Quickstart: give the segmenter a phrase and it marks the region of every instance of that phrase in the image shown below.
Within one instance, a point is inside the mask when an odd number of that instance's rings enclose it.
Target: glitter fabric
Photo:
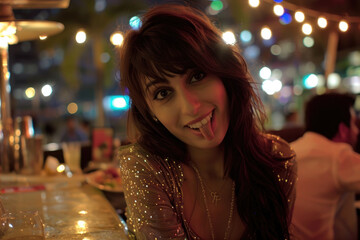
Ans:
[[[124,186],[124,190],[127,207],[127,223],[130,231],[135,235],[137,239],[200,239],[191,229],[184,216],[182,186],[184,179],[184,175],[182,167],[180,163],[169,159],[165,159],[149,154],[137,144],[133,144],[120,149],[119,155],[120,159],[120,165]],[[293,181],[293,168],[295,161],[295,154],[287,142],[276,136],[268,134],[264,136],[272,143],[272,154],[275,158],[284,162],[284,166],[281,170],[273,170],[276,175],[288,197],[289,204],[292,206],[294,201],[294,190],[291,193]]]

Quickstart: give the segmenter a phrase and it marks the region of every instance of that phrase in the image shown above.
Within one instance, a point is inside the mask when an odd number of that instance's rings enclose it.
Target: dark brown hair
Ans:
[[[322,95],[318,95],[313,97],[308,101],[306,105],[305,116],[305,123],[306,131],[310,131],[318,133],[322,135],[331,140],[337,133],[339,128],[338,128],[340,123],[343,123],[350,127],[351,114],[350,113],[350,108],[354,106],[355,100],[354,96],[347,94],[343,94],[334,92],[330,92]]]
[[[248,237],[259,239],[288,239],[289,212],[287,198],[280,186],[274,170],[282,168],[283,162],[277,161],[271,156],[269,146],[261,133],[264,116],[261,102],[254,91],[254,82],[250,75],[246,64],[237,47],[225,44],[221,36],[221,32],[216,28],[205,14],[192,8],[178,5],[162,5],[149,10],[143,17],[141,29],[137,30],[132,30],[127,33],[123,46],[120,50],[120,65],[121,83],[123,87],[128,89],[132,100],[131,111],[131,117],[140,135],[137,141],[144,148],[151,153],[164,157],[169,157],[181,162],[185,161],[187,154],[185,144],[176,138],[160,123],[154,121],[146,103],[144,91],[142,85],[146,77],[157,78],[165,78],[169,73],[176,74],[183,74],[187,69],[195,68],[217,76],[222,80],[227,92],[230,106],[230,124],[224,140],[225,154],[225,168],[228,174],[236,182],[236,193],[237,209],[242,220],[246,225]]]

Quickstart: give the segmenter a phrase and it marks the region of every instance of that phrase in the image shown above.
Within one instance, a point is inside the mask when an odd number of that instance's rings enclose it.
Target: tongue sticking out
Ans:
[[[200,128],[199,129],[202,134],[203,135],[205,139],[210,140],[212,140],[214,138],[214,134],[212,129],[211,126],[211,121],[208,121],[205,125]]]

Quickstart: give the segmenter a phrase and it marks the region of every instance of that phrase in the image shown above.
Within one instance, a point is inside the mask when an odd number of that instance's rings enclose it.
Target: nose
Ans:
[[[182,88],[180,92],[179,90],[179,103],[183,114],[192,115],[196,115],[199,111],[200,107],[200,103],[198,94],[197,93],[186,88]]]

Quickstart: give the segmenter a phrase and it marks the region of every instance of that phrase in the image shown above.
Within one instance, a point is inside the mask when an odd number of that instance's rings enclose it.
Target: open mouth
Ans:
[[[209,122],[211,121],[213,112],[209,112],[211,113],[200,121],[193,124],[186,125],[186,127],[188,127],[194,130],[198,130],[198,132],[200,128],[204,126]]]
[[[199,121],[192,124],[185,125],[197,134],[197,135],[200,134],[206,139],[210,141],[210,140],[214,139],[214,132],[212,124],[213,125],[212,120],[213,122],[213,114],[214,110],[213,110],[205,117]]]

